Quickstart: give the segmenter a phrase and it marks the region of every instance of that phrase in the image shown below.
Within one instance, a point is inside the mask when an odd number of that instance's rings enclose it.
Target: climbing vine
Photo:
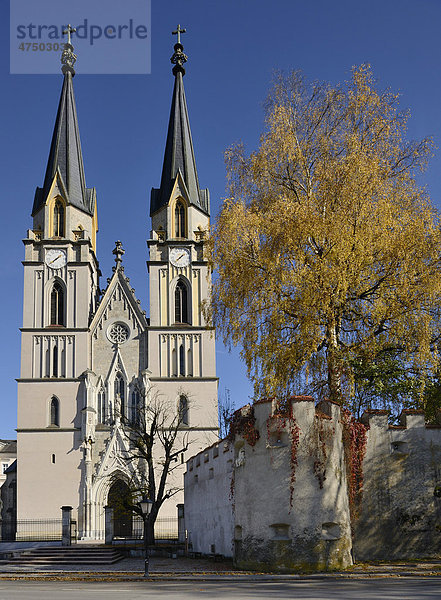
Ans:
[[[255,426],[256,419],[254,413],[254,407],[248,405],[234,412],[231,418],[229,432],[226,439],[230,442],[233,442],[236,436],[242,436],[250,446],[254,447],[260,436],[259,432]]]
[[[350,514],[352,524],[358,518],[361,505],[363,490],[363,460],[366,452],[367,436],[367,427],[355,419],[348,410],[342,408],[342,420],[341,418],[343,432],[342,437],[346,467],[348,491]]]
[[[332,421],[331,417],[321,412],[316,412],[315,419],[314,436],[314,440],[311,445],[311,449],[314,458],[313,469],[315,475],[318,481],[320,489],[323,489],[324,482],[326,479],[326,466],[328,455],[328,443],[332,438],[334,434],[334,428],[331,423],[328,427],[326,424],[327,421]]]

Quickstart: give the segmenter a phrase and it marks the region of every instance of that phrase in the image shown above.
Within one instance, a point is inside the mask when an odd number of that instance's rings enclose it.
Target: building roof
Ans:
[[[13,461],[5,471],[4,474],[7,474],[12,473],[17,471],[17,459]]]
[[[0,454],[5,454],[7,453],[12,454],[16,454],[17,452],[17,441],[15,440],[5,440],[1,439],[0,442]]]
[[[59,176],[67,196],[66,201],[89,214],[94,215],[94,188],[88,189],[86,185],[80,138],[72,79],[74,74],[73,70],[65,70],[63,84],[54,129],[43,187],[36,189],[32,214],[34,215],[45,203],[55,177]]]
[[[179,172],[186,187],[190,204],[195,205],[205,213],[209,215],[209,194],[207,189],[201,190],[199,185],[191,133],[183,80],[184,72],[183,63],[188,59],[182,51],[183,47],[179,42],[175,47],[175,51],[171,60],[175,65],[173,69],[175,80],[169,121],[160,188],[151,190],[151,200],[150,215],[154,214],[157,210],[168,204],[174,184]]]

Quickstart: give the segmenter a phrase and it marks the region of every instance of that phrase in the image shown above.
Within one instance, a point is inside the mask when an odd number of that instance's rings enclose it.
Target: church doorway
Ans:
[[[129,487],[123,480],[117,479],[112,485],[109,491],[107,505],[113,509],[114,531],[114,537],[132,537],[132,513],[126,506],[131,503],[131,495]]]

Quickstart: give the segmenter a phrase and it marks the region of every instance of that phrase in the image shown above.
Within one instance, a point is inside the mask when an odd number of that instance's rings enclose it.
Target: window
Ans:
[[[50,405],[50,425],[53,426],[59,426],[59,401],[56,397],[52,397]]]
[[[54,207],[53,224],[54,237],[64,237],[64,205],[60,200],[56,200]]]
[[[133,424],[138,424],[139,422],[139,406],[140,396],[139,391],[135,389],[135,390],[132,391],[131,398],[130,417],[130,422]]]
[[[175,323],[188,323],[188,317],[187,294],[187,289],[184,283],[180,279],[177,283],[175,290]]]
[[[118,373],[115,378],[114,386],[114,390],[115,398],[119,395],[120,401],[120,415],[122,418],[126,416],[125,388],[124,378],[121,373]]]
[[[179,372],[180,376],[185,376],[185,356],[184,347],[182,343],[179,347]]]
[[[56,344],[53,348],[53,361],[52,365],[53,377],[58,377],[58,348]]]
[[[8,463],[2,463],[2,472],[4,475],[9,465]]]
[[[50,297],[50,325],[64,326],[64,293],[62,285],[57,281],[56,281],[53,286]]]
[[[102,388],[98,393],[97,403],[98,413],[98,422],[104,424],[106,421],[105,392]]]
[[[186,237],[185,232],[185,209],[184,205],[181,201],[177,201],[175,207],[175,238],[181,238]]]
[[[51,455],[51,460],[52,464],[55,464],[56,462],[56,455],[54,454]]]
[[[188,400],[186,396],[182,395],[179,398],[178,411],[180,423],[184,425],[188,425],[189,423],[188,404]]]

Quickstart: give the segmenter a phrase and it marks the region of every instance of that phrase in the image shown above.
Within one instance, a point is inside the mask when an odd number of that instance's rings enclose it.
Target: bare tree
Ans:
[[[129,415],[121,414],[120,418],[129,448],[125,459],[135,463],[137,475],[130,485],[130,497],[124,500],[124,506],[142,518],[144,522],[144,538],[146,545],[154,544],[154,525],[163,503],[182,490],[182,483],[172,476],[181,465],[180,455],[188,450],[190,442],[189,438],[191,429],[188,425],[189,397],[183,391],[180,395],[178,404],[150,389],[145,392],[139,389],[139,402]],[[145,496],[153,502],[150,515],[144,515],[138,502]]]
[[[223,395],[220,396],[218,402],[218,409],[219,431],[219,438],[224,439],[228,435],[231,419],[233,415],[234,411],[234,404],[231,398],[231,394],[229,389],[225,388]]]

